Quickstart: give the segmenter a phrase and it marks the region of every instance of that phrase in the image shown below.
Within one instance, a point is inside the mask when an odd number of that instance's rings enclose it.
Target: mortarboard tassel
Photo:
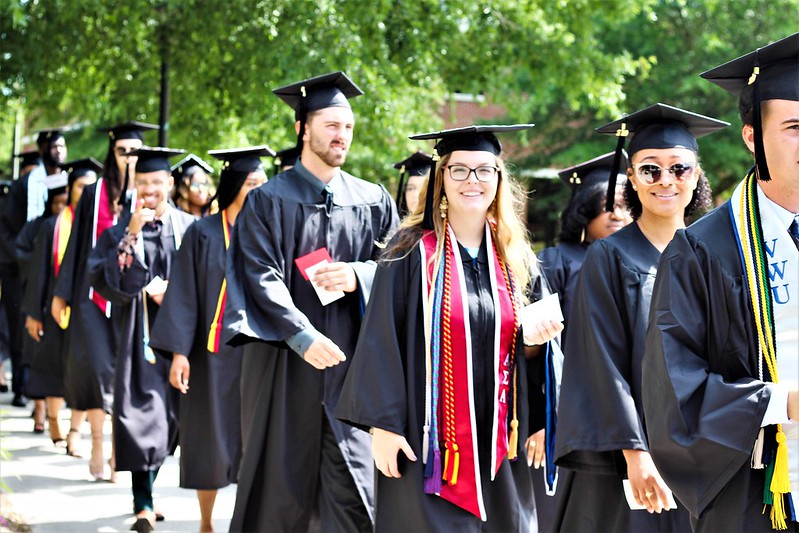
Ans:
[[[400,170],[400,176],[397,190],[396,203],[397,209],[401,216],[404,206],[404,191],[406,175],[406,169],[404,164]]]
[[[428,180],[425,203],[425,209],[422,224],[422,230],[434,230],[433,212],[434,206],[435,177],[436,163],[439,159],[438,152],[434,148],[432,161],[428,175]]]
[[[773,474],[769,488],[773,498],[772,502],[770,515],[772,523],[772,527],[779,530],[787,530],[785,502],[786,496],[790,500],[790,481],[789,476],[787,442],[786,437],[782,429],[782,425],[778,423],[776,436],[777,448],[774,458],[774,465]]]
[[[755,163],[758,170],[758,179],[762,181],[770,181],[771,177],[768,168],[763,141],[762,120],[761,109],[759,76],[760,72],[759,61],[758,55],[756,55],[753,72],[749,80],[749,84],[753,84],[753,121],[755,154]]]
[[[608,212],[613,212],[615,205],[615,192],[617,177],[619,173],[621,164],[622,153],[626,139],[629,134],[629,131],[626,126],[626,123],[622,122],[620,129],[615,132],[618,139],[614,155],[613,163],[609,180],[608,187],[605,210]]]

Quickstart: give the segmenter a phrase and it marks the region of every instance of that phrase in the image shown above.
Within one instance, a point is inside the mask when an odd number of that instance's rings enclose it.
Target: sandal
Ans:
[[[76,442],[81,439],[81,435],[79,429],[71,428],[68,433],[66,441],[66,455],[78,458],[82,458],[83,456],[81,452],[76,450],[75,446]]]

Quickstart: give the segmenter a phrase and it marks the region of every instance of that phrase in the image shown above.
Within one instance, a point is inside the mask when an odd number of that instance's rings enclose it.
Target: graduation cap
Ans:
[[[290,84],[273,90],[273,92],[295,111],[295,121],[300,121],[297,143],[297,147],[301,150],[302,140],[308,113],[331,107],[351,107],[348,99],[365,94],[343,71],[336,71]]]
[[[260,158],[265,156],[272,157],[276,157],[276,152],[266,145],[258,145],[260,146],[229,149],[208,150],[208,154],[224,162],[222,166],[223,171],[228,170],[245,173],[255,172],[264,170],[263,163]]]
[[[168,160],[172,157],[186,153],[186,151],[181,149],[175,149],[164,147],[153,147],[143,146],[130,154],[137,156],[136,169],[136,173],[147,173],[161,171],[171,172],[171,166]]]
[[[189,171],[196,167],[198,167],[207,174],[213,174],[214,170],[209,164],[201,159],[193,153],[190,153],[171,167],[171,173],[176,180],[182,179]],[[191,172],[192,176],[196,171]]]
[[[761,102],[775,99],[799,101],[799,32],[785,38],[702,73],[701,77],[739,97],[739,109],[743,117],[750,108],[753,113],[752,119],[754,132],[755,158],[759,179],[767,182],[770,178],[762,138]]]
[[[572,198],[579,188],[601,182],[605,183],[609,178],[613,163],[615,152],[610,152],[564,169],[558,172],[559,178],[572,189]],[[626,168],[628,164],[626,152],[622,149],[622,160],[620,164]]]
[[[48,191],[48,197],[52,198],[52,197],[66,192],[68,181],[68,176],[66,172],[62,171],[56,174],[49,175],[44,178],[44,183]]]
[[[70,174],[70,184],[76,179],[86,175],[90,172],[93,172],[98,175],[102,173],[104,166],[99,161],[92,157],[75,160],[65,163],[62,168]]]
[[[726,127],[729,123],[661,103],[657,103],[599,128],[595,131],[607,135],[616,135],[618,139],[608,185],[608,192],[606,210],[612,212],[615,201],[616,178],[621,168],[621,159],[626,137],[631,136],[628,152],[631,156],[643,149],[657,149],[684,148],[698,153],[698,144],[696,139]]]
[[[53,141],[64,136],[61,130],[54,129],[52,130],[43,130],[38,133],[36,143],[40,148],[45,145],[49,145]]]
[[[276,153],[266,145],[232,149],[212,150],[207,153],[223,161],[222,169],[216,194],[209,202],[210,203],[217,199],[220,211],[226,209],[235,199],[249,174],[253,172],[265,171],[260,157],[275,157]]]
[[[455,151],[487,151],[499,156],[503,148],[496,135],[498,133],[531,129],[535,124],[516,124],[514,125],[475,125],[428,133],[412,135],[408,138],[415,140],[437,140],[434,149],[433,162],[446,155]],[[422,225],[423,229],[428,230],[434,229],[432,215],[433,211],[434,181],[435,164],[431,164],[429,173],[425,209]]]
[[[418,149],[417,151],[405,159],[392,165],[394,168],[400,170],[400,177],[397,191],[396,204],[401,214],[405,209],[405,200],[406,178],[412,176],[423,176],[428,175],[433,162],[433,156],[426,153]]]
[[[40,160],[40,152],[33,150],[19,153],[14,156],[19,159],[19,163],[21,167],[29,166],[38,164]]]
[[[287,166],[294,166],[301,155],[301,150],[296,146],[278,151],[275,158],[275,164],[278,169],[281,169]]]
[[[106,127],[98,128],[98,131],[107,132],[112,143],[120,139],[134,139],[143,140],[143,132],[151,130],[156,130],[160,128],[157,125],[135,121],[130,121]]]

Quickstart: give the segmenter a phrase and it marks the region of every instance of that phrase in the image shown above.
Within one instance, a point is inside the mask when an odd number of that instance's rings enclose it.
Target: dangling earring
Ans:
[[[439,207],[440,211],[440,215],[442,219],[447,219],[448,201],[446,196],[442,196],[441,203],[440,201]]]
[[[583,227],[581,234],[580,242],[581,244],[585,243],[585,227]]]

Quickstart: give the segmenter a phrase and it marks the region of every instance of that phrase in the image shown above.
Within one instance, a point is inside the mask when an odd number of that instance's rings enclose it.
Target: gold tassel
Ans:
[[[518,441],[518,421],[515,417],[511,422],[511,430],[509,439],[508,452],[508,459],[512,461],[517,458]]]
[[[787,441],[781,425],[778,425],[776,437],[777,445],[777,451],[775,457],[773,475],[770,487],[772,493],[773,499],[770,516],[773,528],[777,530],[783,530],[787,529],[787,525],[784,500],[785,494],[790,494],[791,490],[789,477],[788,458]]]
[[[449,482],[451,485],[455,485],[458,479],[459,463],[459,456],[458,445],[455,443],[452,444],[452,449],[454,453],[454,463],[451,476],[450,477]]]

